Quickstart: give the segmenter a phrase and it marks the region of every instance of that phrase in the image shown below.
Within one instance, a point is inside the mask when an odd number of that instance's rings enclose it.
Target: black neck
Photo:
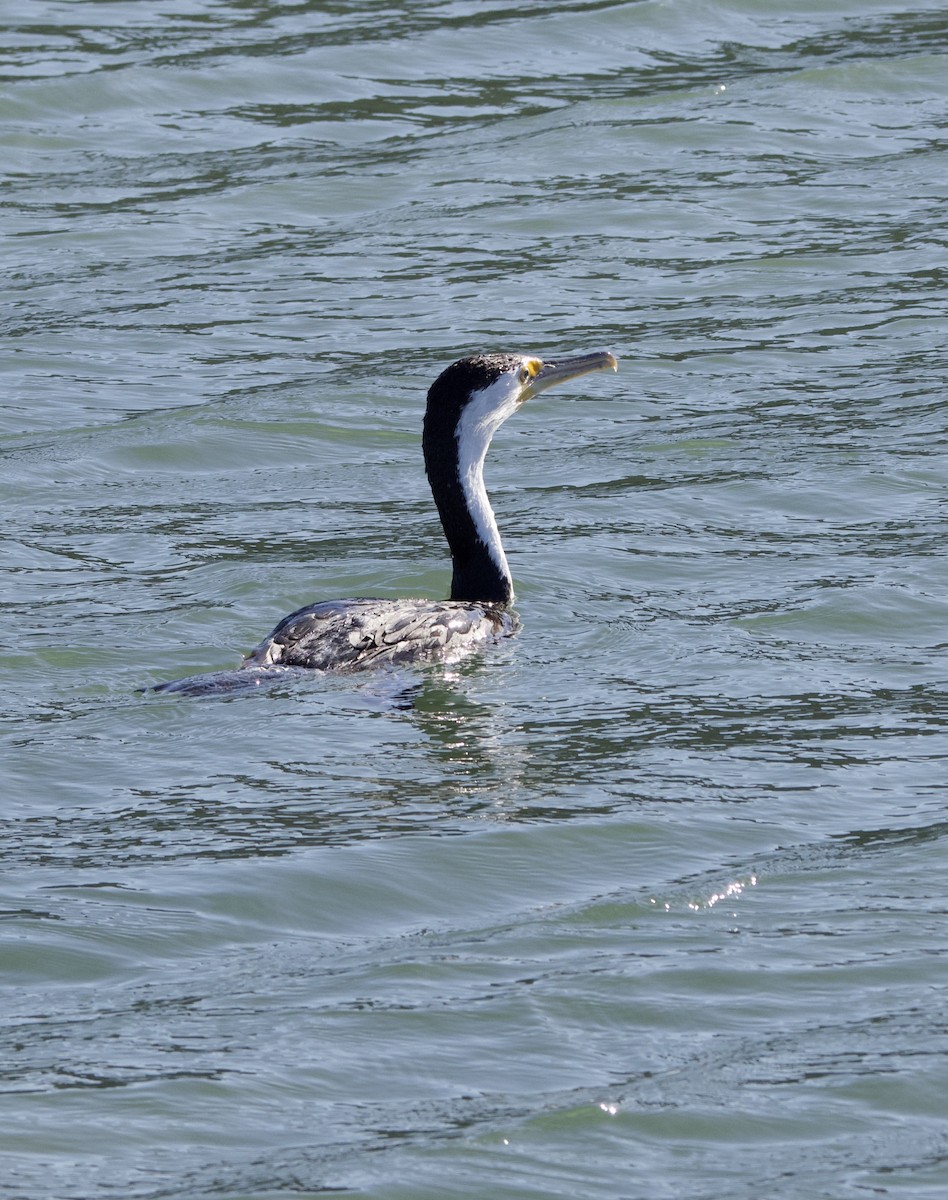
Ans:
[[[477,530],[459,477],[456,420],[444,420],[445,413],[433,413],[430,403],[425,420],[423,446],[427,475],[453,561],[453,572],[450,599],[462,601],[476,601],[507,606],[512,601],[513,591],[510,578],[497,564]]]

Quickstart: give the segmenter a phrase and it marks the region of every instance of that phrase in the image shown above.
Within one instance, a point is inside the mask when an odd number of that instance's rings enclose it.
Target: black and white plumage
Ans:
[[[280,666],[342,672],[359,670],[385,664],[398,665],[411,662],[439,661],[454,662],[493,639],[513,633],[519,624],[513,611],[497,606],[456,601],[431,601],[420,599],[388,600],[363,598],[316,603],[290,615],[243,661],[242,668]]]
[[[554,385],[598,370],[617,369],[617,361],[610,352],[602,351],[547,363],[535,357],[507,354],[483,354],[461,359],[444,370],[428,391],[422,446],[428,478],[451,554],[453,570],[450,598],[444,602],[421,599],[348,599],[317,602],[288,616],[246,657],[239,670],[161,685],[159,691],[220,691],[253,684],[292,669],[347,672],[388,664],[437,661],[454,662],[489,642],[514,633],[520,624],[511,607],[514,597],[512,579],[483,478],[483,462],[495,431],[526,401]]]

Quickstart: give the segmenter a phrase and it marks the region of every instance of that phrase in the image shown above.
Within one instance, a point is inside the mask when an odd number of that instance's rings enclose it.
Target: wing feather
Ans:
[[[331,671],[353,671],[387,663],[442,660],[455,661],[490,641],[515,633],[518,623],[514,614],[495,606],[449,601],[355,599],[317,603],[289,615],[244,659],[243,668],[280,665]]]

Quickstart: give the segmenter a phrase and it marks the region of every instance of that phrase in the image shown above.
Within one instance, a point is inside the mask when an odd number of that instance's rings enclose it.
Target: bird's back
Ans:
[[[387,664],[434,661],[455,662],[489,642],[516,632],[519,623],[515,613],[500,606],[456,601],[351,599],[321,602],[291,613],[245,658],[241,669],[276,666],[297,667],[336,672],[349,672]]]

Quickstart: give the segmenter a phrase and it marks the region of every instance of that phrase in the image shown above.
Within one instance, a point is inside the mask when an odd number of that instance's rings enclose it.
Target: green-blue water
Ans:
[[[946,451],[948,16],[942,3],[594,2],[210,3],[205,0],[9,1],[2,10],[3,554],[3,843],[0,879],[0,1196],[16,1200],[358,1197],[391,1200],[696,1200],[940,1198],[948,1188],[946,908]],[[595,376],[529,404],[497,436],[486,472],[517,585],[522,635],[460,669],[287,683],[265,693],[206,701],[139,695],[140,686],[231,665],[293,607],[337,595],[444,595],[448,563],[422,470],[418,435],[427,383],[461,353],[498,348],[553,355],[605,347],[621,357],[619,376]]]

